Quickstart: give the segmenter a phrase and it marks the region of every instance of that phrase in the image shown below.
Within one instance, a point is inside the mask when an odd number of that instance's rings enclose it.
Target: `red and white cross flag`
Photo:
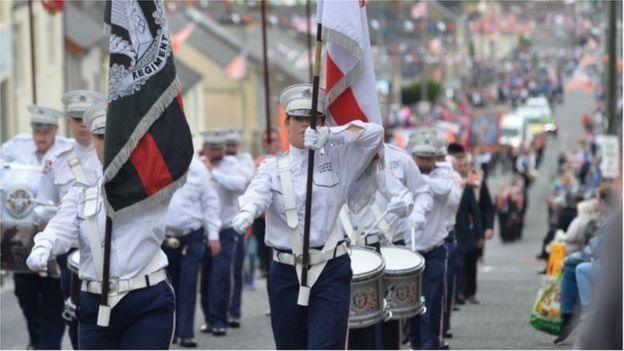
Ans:
[[[376,82],[371,52],[366,9],[364,0],[349,0],[343,1],[319,0],[317,6],[317,21],[322,24],[322,38],[326,45],[327,50],[326,61],[326,80],[327,104],[330,116],[337,125],[342,125],[356,119],[368,122],[382,124],[376,88]]]

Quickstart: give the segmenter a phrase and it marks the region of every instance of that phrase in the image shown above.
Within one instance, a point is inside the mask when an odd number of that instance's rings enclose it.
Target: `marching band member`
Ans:
[[[432,193],[429,185],[426,179],[424,178],[415,162],[406,151],[396,146],[386,143],[384,151],[386,167],[391,175],[396,178],[399,182],[409,189],[414,199],[414,206],[409,216],[405,218],[397,218],[393,226],[394,230],[394,245],[401,245],[409,244],[411,241],[411,228],[417,231],[425,227],[426,217],[430,211],[433,203]],[[383,349],[396,349],[401,347],[400,332],[401,326],[399,321],[388,321],[383,324]]]
[[[232,219],[238,211],[238,198],[244,191],[249,181],[242,170],[239,161],[233,156],[225,154],[225,139],[222,131],[216,130],[203,133],[204,143],[202,152],[204,164],[209,170],[220,201],[220,214],[221,228],[219,234],[219,241],[210,245],[211,253],[206,253],[202,269],[201,289],[202,299],[202,306],[206,322],[202,328],[202,332],[211,332],[216,336],[222,336],[226,334],[228,324],[227,313],[230,299],[232,262],[235,244],[238,234],[233,228]]]
[[[110,293],[111,309],[109,327],[102,327],[97,324],[102,282],[102,241],[104,237],[106,213],[101,196],[101,176],[95,183],[87,185],[76,183],[62,200],[58,212],[48,223],[44,231],[35,236],[35,244],[27,261],[28,267],[34,271],[40,271],[46,267],[48,260],[66,252],[78,241],[80,253],[79,277],[82,281],[80,298],[76,313],[79,325],[79,345],[81,349],[166,349],[170,346],[174,323],[175,296],[166,276],[167,257],[160,248],[165,236],[165,222],[169,202],[164,202],[146,210],[140,217],[121,218],[113,222],[110,264]],[[106,121],[106,103],[98,103],[85,110],[83,120],[94,138],[94,145],[99,161],[103,162],[104,136]]]
[[[393,243],[395,235],[395,223],[397,219],[407,217],[413,209],[413,198],[408,189],[375,160],[367,168],[364,174],[353,183],[349,191],[347,203],[341,210],[339,219],[343,230],[352,245],[373,247],[380,253],[381,243]],[[349,330],[348,341],[348,349],[381,349],[384,342],[381,322],[369,327]],[[398,340],[396,346],[400,346]],[[382,212],[383,208],[387,212]]]
[[[106,101],[106,97],[102,93],[82,90],[76,90],[65,93],[61,99],[66,106],[68,126],[75,141],[72,148],[60,150],[44,161],[44,166],[37,196],[39,200],[52,206],[40,206],[36,209],[40,225],[44,225],[56,212],[59,202],[76,182],[92,182],[101,175],[102,169],[92,144],[91,135],[82,120],[84,111],[94,103]],[[58,256],[57,261],[59,265],[61,277],[61,289],[67,306],[70,293],[70,273],[67,267],[67,259],[72,250],[67,253]],[[78,349],[77,322],[73,319],[66,322],[73,349]],[[72,315],[64,314],[66,319]]]
[[[231,298],[228,310],[229,320],[229,327],[236,328],[240,327],[241,308],[243,277],[243,264],[245,256],[245,251],[246,235],[241,235],[236,237],[236,242],[234,247],[232,267],[233,273],[233,284],[231,294]],[[256,166],[255,162],[250,154],[239,152],[242,131],[236,127],[224,128],[225,140],[225,153],[236,158],[239,162],[242,173],[247,179],[247,185],[256,173]]]
[[[345,202],[350,186],[363,172],[383,145],[383,127],[355,121],[343,126],[329,128],[324,125],[326,115],[311,111],[312,89],[311,84],[296,84],[284,90],[279,99],[286,112],[286,123],[291,151],[278,157],[264,160],[244,195],[239,200],[242,209],[233,220],[233,226],[239,232],[244,232],[261,213],[266,210],[266,244],[274,249],[274,261],[270,268],[268,279],[268,289],[272,326],[277,349],[341,349],[345,347],[350,300],[350,283],[352,275],[349,256],[337,225],[339,212]],[[301,270],[300,261],[304,221],[308,157],[308,149],[317,150],[314,168],[311,227],[310,234],[310,261],[308,286],[302,286],[297,271]],[[311,118],[318,118],[319,126],[316,130],[309,128]],[[324,93],[319,91],[319,110],[324,111]]]
[[[221,223],[219,219],[219,199],[210,178],[210,174],[200,160],[194,157],[190,165],[186,184],[175,192],[171,200],[167,216],[166,238],[163,248],[168,257],[169,265],[167,269],[176,293],[176,322],[174,342],[180,337],[180,346],[187,347],[196,347],[197,343],[194,339],[194,327],[197,292],[198,275],[205,252],[205,246],[210,242],[218,242]]]
[[[435,161],[442,143],[435,136],[435,131],[423,128],[416,132],[415,144],[412,151],[417,164],[430,186],[433,196],[433,206],[427,218],[427,224],[416,239],[414,247],[425,259],[425,269],[423,273],[423,293],[427,310],[425,314],[413,317],[409,320],[410,330],[409,336],[412,347],[419,347],[423,349],[439,349],[442,345],[441,323],[443,314],[444,284],[446,273],[447,250],[446,239],[448,235],[447,218],[448,214],[447,207],[450,197],[457,198],[458,191],[453,184],[435,173]]]
[[[15,289],[15,293],[27,323],[30,347],[37,349],[60,349],[65,326],[61,316],[63,311],[63,299],[59,279],[52,277],[45,277],[32,273],[17,273],[13,274]],[[32,135],[20,134],[3,144],[0,151],[1,161],[39,166],[47,158],[51,155],[71,149],[73,142],[69,139],[56,136],[57,132],[58,120],[64,117],[63,113],[52,109],[38,106],[29,106],[28,110],[31,116]],[[41,185],[37,183],[35,190]]]
[[[435,167],[429,179],[432,185],[435,189],[438,195],[444,193],[447,187],[451,187],[446,205],[447,214],[445,216],[447,229],[449,233],[446,240],[448,248],[447,271],[445,283],[445,289],[443,325],[443,337],[452,337],[450,330],[450,319],[451,313],[454,307],[454,301],[456,281],[460,266],[458,262],[459,256],[454,230],[456,215],[461,194],[462,180],[460,175],[453,168],[453,164],[448,160],[446,140],[442,140],[436,154],[436,160]],[[433,179],[438,176],[441,179]]]

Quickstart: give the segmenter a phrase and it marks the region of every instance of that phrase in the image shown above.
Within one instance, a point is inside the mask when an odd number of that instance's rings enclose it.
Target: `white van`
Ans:
[[[499,139],[499,144],[504,145],[511,145],[514,149],[520,147],[523,141],[524,137],[525,128],[524,127],[525,122],[523,117],[515,114],[507,114],[502,117],[501,124],[501,131]]]

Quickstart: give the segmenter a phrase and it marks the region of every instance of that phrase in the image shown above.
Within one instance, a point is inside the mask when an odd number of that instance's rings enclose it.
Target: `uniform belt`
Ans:
[[[428,250],[423,250],[422,253],[427,254],[442,246],[446,244],[446,240],[444,239],[443,239],[431,248]]]
[[[148,287],[153,286],[167,279],[166,269],[161,269],[150,274],[138,276],[130,279],[113,279],[109,280],[110,287],[109,290],[110,294],[118,294]],[[89,281],[83,280],[82,282],[81,291],[97,294],[101,294],[102,283],[99,281]]]
[[[166,236],[171,237],[180,237],[185,236],[202,228],[201,224],[199,226],[188,229],[180,230],[178,230],[170,228],[166,228],[165,233]]]
[[[338,257],[342,256],[348,252],[346,244],[344,242],[339,244],[332,250],[325,252],[318,250],[314,249],[310,249],[310,267],[320,263],[331,260]],[[277,250],[273,250],[273,260],[279,263],[285,264],[293,266],[297,263],[301,263],[303,257],[294,255],[294,254]]]

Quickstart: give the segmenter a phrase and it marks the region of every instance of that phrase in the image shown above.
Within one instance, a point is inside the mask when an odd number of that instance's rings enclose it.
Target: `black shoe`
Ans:
[[[180,345],[180,346],[185,347],[193,348],[197,347],[197,342],[192,338],[181,338]]]
[[[229,327],[234,328],[240,328],[240,322],[239,318],[230,318],[229,323]]]
[[[225,336],[226,334],[226,328],[224,327],[213,327],[212,332],[213,335],[216,336]]]
[[[444,342],[443,341],[440,345],[439,349],[442,350],[450,350],[450,347],[448,343]]]
[[[470,297],[465,300],[471,304],[479,304],[480,302],[473,296]]]
[[[445,332],[443,336],[443,337],[447,339],[451,339],[453,338],[453,334],[450,332]]]
[[[453,311],[458,312],[456,311],[460,311],[460,308],[456,306],[454,306],[453,309]]]
[[[554,340],[554,344],[558,344],[566,340],[576,329],[579,323],[579,318],[575,315],[571,315],[563,314],[563,324],[559,336]]]
[[[200,332],[203,333],[212,333],[213,329],[211,325],[205,324],[203,324],[200,328]]]

